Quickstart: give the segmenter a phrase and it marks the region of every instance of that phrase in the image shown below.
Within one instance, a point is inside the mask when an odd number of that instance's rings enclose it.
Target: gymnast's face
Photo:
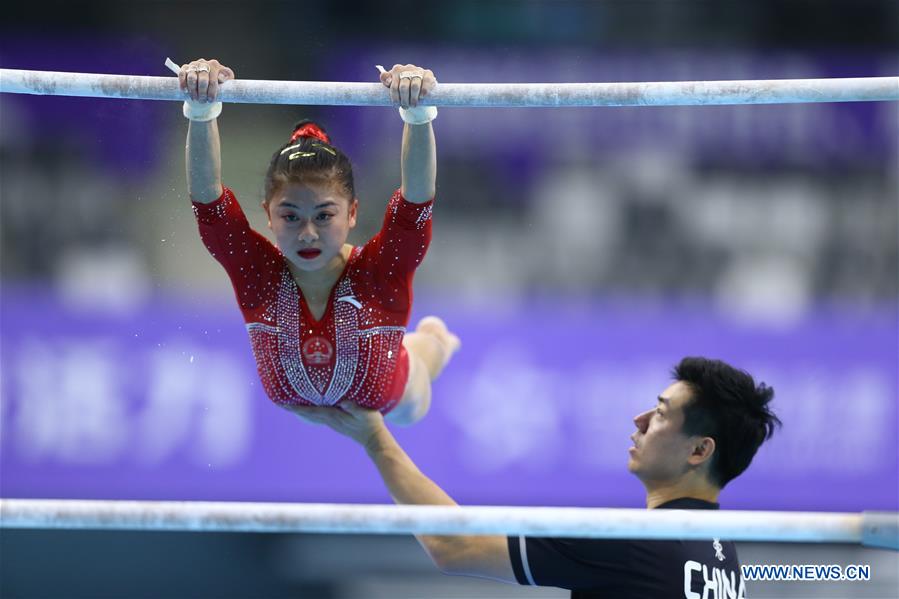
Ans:
[[[690,389],[685,383],[677,381],[664,390],[660,395],[655,407],[636,416],[634,420],[637,430],[630,436],[634,444],[629,450],[628,469],[648,486],[676,481],[693,468],[706,461],[707,455],[701,459],[697,459],[697,446],[703,439],[683,434],[684,414],[683,409],[690,400]]]
[[[358,201],[350,197],[336,185],[312,185],[289,183],[276,192],[266,208],[269,219],[269,227],[275,235],[277,246],[288,260],[303,271],[315,271],[333,264],[346,241],[350,230],[355,227]]]

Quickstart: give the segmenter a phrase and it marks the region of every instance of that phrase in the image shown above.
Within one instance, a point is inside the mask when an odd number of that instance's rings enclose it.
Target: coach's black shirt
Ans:
[[[512,565],[517,581],[523,585],[554,586],[572,590],[572,599],[604,598],[615,599],[650,598],[681,599],[744,599],[745,591],[735,547],[732,542],[718,540],[692,541],[623,540],[508,537],[508,546]],[[657,509],[718,509],[718,504],[691,498],[681,498],[660,505]]]

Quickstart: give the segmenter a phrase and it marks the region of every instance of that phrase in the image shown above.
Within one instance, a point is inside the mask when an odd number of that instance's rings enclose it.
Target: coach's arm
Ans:
[[[384,423],[382,415],[377,411],[360,408],[350,402],[342,402],[339,409],[330,408],[297,407],[292,410],[300,417],[309,422],[326,425],[362,445],[376,466],[396,504],[456,506],[456,502],[438,486],[421,472],[398,443]],[[444,536],[416,535],[417,539],[438,568],[446,574],[476,576],[512,583],[516,582],[509,555],[506,536]]]

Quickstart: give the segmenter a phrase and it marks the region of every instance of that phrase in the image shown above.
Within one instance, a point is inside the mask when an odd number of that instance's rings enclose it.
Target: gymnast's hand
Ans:
[[[293,406],[288,408],[296,414],[300,419],[315,424],[324,424],[339,433],[351,438],[367,449],[380,430],[386,428],[383,417],[379,411],[363,408],[350,401],[343,401],[336,408],[332,407]]]
[[[381,71],[380,80],[390,91],[390,96],[393,103],[404,108],[414,107],[418,105],[420,99],[429,94],[437,86],[437,80],[432,71],[411,64],[403,65],[396,64],[390,71]]]
[[[215,101],[219,89],[219,85],[236,77],[233,70],[215,60],[198,59],[181,66],[178,76],[181,90],[187,92],[191,100],[203,103],[211,103]]]

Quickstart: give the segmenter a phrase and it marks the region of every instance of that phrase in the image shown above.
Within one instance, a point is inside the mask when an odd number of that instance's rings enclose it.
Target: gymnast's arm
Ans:
[[[397,442],[384,423],[382,415],[377,411],[360,408],[349,402],[343,402],[339,409],[329,408],[297,407],[293,409],[298,416],[307,421],[328,426],[362,445],[374,463],[395,502],[402,505],[458,505],[442,489],[422,473]],[[416,535],[417,539],[437,567],[446,574],[482,577],[517,584],[508,551],[507,539],[503,536],[446,536]]]
[[[401,154],[402,176],[402,182],[401,193],[406,200],[412,203],[424,203],[434,198],[436,191],[436,143],[433,128],[431,123],[416,125],[405,123],[404,128]]]
[[[434,133],[431,122],[421,124],[404,124],[401,153],[401,193],[406,200],[412,203],[424,203],[434,198],[436,191],[436,145]],[[380,77],[381,82],[390,89],[390,95],[394,104],[407,108],[418,106],[419,99],[424,97],[436,87],[437,81],[432,71],[411,64],[403,65],[396,64],[390,71],[383,72]],[[403,72],[419,75],[413,78],[399,78]]]
[[[221,196],[223,191],[221,181],[220,139],[216,120],[204,122],[190,122],[188,131],[186,149],[186,159],[189,196],[192,201],[206,204],[214,201]]]
[[[222,196],[220,138],[216,117],[209,120],[190,120],[186,146],[186,162],[188,189],[191,200],[200,203],[210,203]],[[201,59],[182,66],[178,76],[181,89],[188,93],[192,102],[198,108],[209,107],[215,100],[221,83],[234,78],[234,71],[213,59],[208,61]],[[208,67],[208,72],[195,70],[200,65],[204,68]]]

